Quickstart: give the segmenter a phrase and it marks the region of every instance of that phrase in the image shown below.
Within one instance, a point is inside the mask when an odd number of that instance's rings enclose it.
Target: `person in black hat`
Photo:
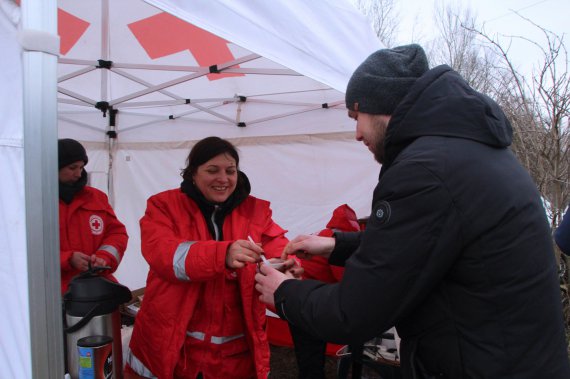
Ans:
[[[73,139],[58,139],[58,145],[60,250],[61,278],[61,293],[65,293],[72,278],[92,267],[110,267],[100,274],[115,281],[112,274],[117,268],[127,247],[128,237],[125,226],[118,220],[105,194],[101,191],[87,185],[88,176],[84,166],[88,163],[88,159],[85,148],[77,141]]]
[[[356,121],[356,139],[363,142],[382,165],[378,184],[374,191],[371,212],[365,231],[350,233],[337,232],[331,237],[301,235],[290,241],[283,254],[327,256],[330,263],[345,266],[344,276],[338,284],[326,284],[316,281],[293,281],[267,266],[255,278],[263,301],[275,307],[280,317],[322,339],[336,343],[361,344],[395,325],[400,338],[401,369],[403,378],[570,378],[570,366],[563,320],[557,266],[554,254],[550,227],[536,185],[508,147],[512,141],[512,127],[496,102],[471,88],[461,76],[445,64],[429,70],[425,53],[420,46],[414,44],[375,52],[360,65],[349,80],[345,98],[349,116]]]

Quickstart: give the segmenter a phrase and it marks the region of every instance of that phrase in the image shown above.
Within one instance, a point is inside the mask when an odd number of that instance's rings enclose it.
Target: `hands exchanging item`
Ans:
[[[274,258],[263,260],[264,251],[262,248],[260,243],[255,243],[251,238],[248,240],[238,240],[231,244],[226,255],[226,266],[231,269],[243,268],[247,263],[258,263],[259,266],[266,265],[285,273],[292,278],[300,278],[303,272],[303,270],[294,259],[285,257],[284,259]]]
[[[327,237],[315,235],[299,235],[289,242],[286,246],[281,256],[297,255],[296,256],[301,259],[310,259],[313,255],[322,256],[328,259],[335,246],[335,237]]]
[[[256,283],[255,287],[258,292],[260,292],[260,300],[270,306],[274,308],[274,293],[281,283],[288,279],[300,279],[304,271],[303,267],[300,267],[295,259],[286,257],[286,259],[272,258],[258,264],[258,268],[255,277]]]
[[[249,236],[249,240],[238,240],[231,244],[226,255],[226,266],[231,269],[243,268],[247,263],[258,263],[257,273],[255,277],[256,282],[255,289],[260,292],[260,300],[270,306],[274,306],[274,293],[284,280],[291,279],[300,279],[303,273],[303,268],[298,265],[297,261],[289,256],[294,255],[302,259],[308,259],[313,255],[319,255],[328,258],[330,255],[335,245],[335,239],[332,237],[325,237],[314,235],[301,235],[288,242],[280,258],[262,259],[264,252],[260,243],[256,243]]]
[[[335,239],[332,237],[325,237],[314,235],[299,235],[288,243],[283,252],[281,258],[287,261],[290,260],[296,262],[288,256],[295,255],[299,258],[304,259],[309,259],[313,255],[319,255],[328,258],[330,255],[335,245]],[[260,293],[260,300],[269,306],[274,307],[274,293],[284,280],[295,278],[300,278],[303,272],[303,268],[296,266],[301,270],[296,277],[293,273],[295,266],[283,273],[267,265],[260,265],[259,270],[255,277],[256,283],[255,289]]]

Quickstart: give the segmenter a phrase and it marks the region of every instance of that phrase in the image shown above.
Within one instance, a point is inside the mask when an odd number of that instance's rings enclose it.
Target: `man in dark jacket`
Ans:
[[[417,44],[376,51],[358,67],[348,83],[346,101],[350,116],[357,121],[356,138],[367,146],[382,165],[379,182],[373,194],[372,211],[365,232],[335,233],[334,237],[298,236],[289,243],[283,254],[329,256],[329,262],[346,266],[341,283],[327,284],[316,281],[290,280],[279,272],[265,267],[256,278],[262,301],[274,306],[281,317],[325,340],[340,343],[363,343],[395,325],[402,340],[400,347],[403,378],[510,378],[515,379],[570,378],[570,366],[567,352],[556,266],[549,225],[535,184],[510,150],[512,129],[504,114],[494,101],[472,89],[460,75],[444,64],[429,70],[424,50]]]

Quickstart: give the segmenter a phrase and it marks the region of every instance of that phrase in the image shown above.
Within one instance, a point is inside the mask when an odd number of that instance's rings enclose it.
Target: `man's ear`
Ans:
[[[356,102],[354,104],[354,111],[358,112],[359,104],[360,103]]]

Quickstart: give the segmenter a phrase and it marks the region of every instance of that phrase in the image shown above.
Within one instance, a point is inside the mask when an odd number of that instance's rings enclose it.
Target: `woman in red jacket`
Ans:
[[[125,226],[118,220],[104,193],[99,190],[87,185],[87,173],[84,168],[88,161],[88,157],[84,148],[78,141],[71,139],[59,139],[58,144],[59,184],[59,218],[60,240],[61,292],[65,293],[72,278],[85,271],[91,266],[104,266],[110,268],[99,275],[115,281],[111,274],[116,270],[122,258],[128,242],[128,237]]]
[[[183,181],[181,187],[162,192],[149,198],[146,211],[140,222],[142,252],[150,267],[143,301],[137,316],[127,356],[128,368],[143,377],[160,378],[267,378],[269,371],[269,347],[265,330],[265,306],[260,302],[254,286],[255,267],[264,252],[268,258],[279,257],[287,241],[284,230],[272,220],[272,212],[268,202],[249,195],[250,185],[246,175],[239,170],[239,158],[236,148],[229,142],[217,137],[208,137],[198,142],[192,149],[187,159],[187,166],[182,172]],[[289,259],[286,267],[296,275],[300,275],[293,259]]]

